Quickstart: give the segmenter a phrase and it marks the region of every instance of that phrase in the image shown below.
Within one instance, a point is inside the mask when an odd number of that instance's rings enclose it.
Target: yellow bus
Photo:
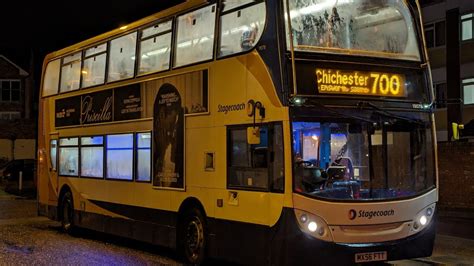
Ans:
[[[38,186],[39,214],[60,221],[65,232],[81,227],[177,249],[187,263],[200,263],[208,256],[244,264],[317,264],[334,263],[347,264],[431,256],[435,234],[434,214],[438,197],[433,97],[429,65],[423,35],[419,4],[414,0],[315,0],[229,0],[215,1],[191,0],[114,30],[47,55],[44,60],[39,103],[39,144]]]

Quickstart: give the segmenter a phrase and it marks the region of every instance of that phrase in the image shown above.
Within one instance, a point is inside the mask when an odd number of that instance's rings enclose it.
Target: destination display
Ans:
[[[405,76],[400,74],[391,73],[375,72],[357,71],[317,68],[315,72],[317,84],[317,91],[321,94],[335,94],[354,95],[373,96],[396,97],[406,97]]]

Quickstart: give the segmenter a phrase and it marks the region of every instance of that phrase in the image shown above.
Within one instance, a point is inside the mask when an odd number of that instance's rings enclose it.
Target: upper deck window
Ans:
[[[138,74],[142,74],[159,71],[168,70],[170,63],[172,32],[172,21],[170,20],[155,25],[145,29],[141,32],[140,51]]]
[[[59,59],[49,62],[46,68],[45,74],[43,82],[43,96],[47,96],[57,94],[58,92],[59,79],[60,69],[60,59]]]
[[[108,69],[108,82],[116,81],[128,78],[132,78],[134,76],[135,62],[135,57],[137,36],[137,32],[134,32],[127,35],[115,39],[110,42],[110,53]]]
[[[222,3],[223,8],[222,8],[224,13],[225,12],[238,7],[251,3],[258,2],[255,0],[223,0]]]
[[[84,64],[82,70],[82,87],[84,88],[97,85],[100,85],[104,83],[105,79],[106,60],[107,44],[105,43],[85,50],[85,55]]]
[[[214,4],[183,15],[178,17],[178,24],[175,61],[175,66],[181,66],[212,59],[213,55],[214,33],[215,27],[216,5]]]
[[[81,64],[82,53],[80,52],[64,57],[63,60],[61,70],[61,77],[60,92],[65,92],[79,89],[80,78]]]
[[[289,6],[294,50],[299,51],[348,54],[420,61],[420,56],[413,20],[407,6],[403,0],[384,0],[380,1],[362,0],[323,0],[305,1],[289,0]],[[286,39],[288,44],[290,39],[289,32]],[[287,14],[284,18],[287,22]]]
[[[264,3],[260,3],[243,9],[238,9],[225,14],[221,16],[221,25],[219,53],[219,56],[226,56],[226,55],[238,53],[250,50],[256,45],[262,34],[265,22],[265,18],[266,12]],[[228,2],[225,2],[224,9],[226,10],[228,6]]]

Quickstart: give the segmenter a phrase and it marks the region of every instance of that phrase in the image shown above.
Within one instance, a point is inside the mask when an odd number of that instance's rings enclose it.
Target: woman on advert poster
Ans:
[[[154,171],[153,185],[163,187],[180,188],[184,188],[183,163],[184,159],[183,148],[183,141],[184,117],[183,108],[181,104],[181,97],[178,90],[172,84],[166,83],[161,86],[155,99],[154,106],[153,139],[153,151]]]

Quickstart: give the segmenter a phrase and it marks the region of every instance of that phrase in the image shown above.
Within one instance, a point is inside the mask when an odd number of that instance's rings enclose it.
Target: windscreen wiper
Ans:
[[[383,109],[369,102],[365,101],[360,101],[357,105],[357,107],[361,109],[364,108],[369,108],[384,116],[392,118],[406,121],[410,123],[413,123],[424,126],[427,125],[423,121],[419,119],[415,119],[403,116],[398,115]]]

